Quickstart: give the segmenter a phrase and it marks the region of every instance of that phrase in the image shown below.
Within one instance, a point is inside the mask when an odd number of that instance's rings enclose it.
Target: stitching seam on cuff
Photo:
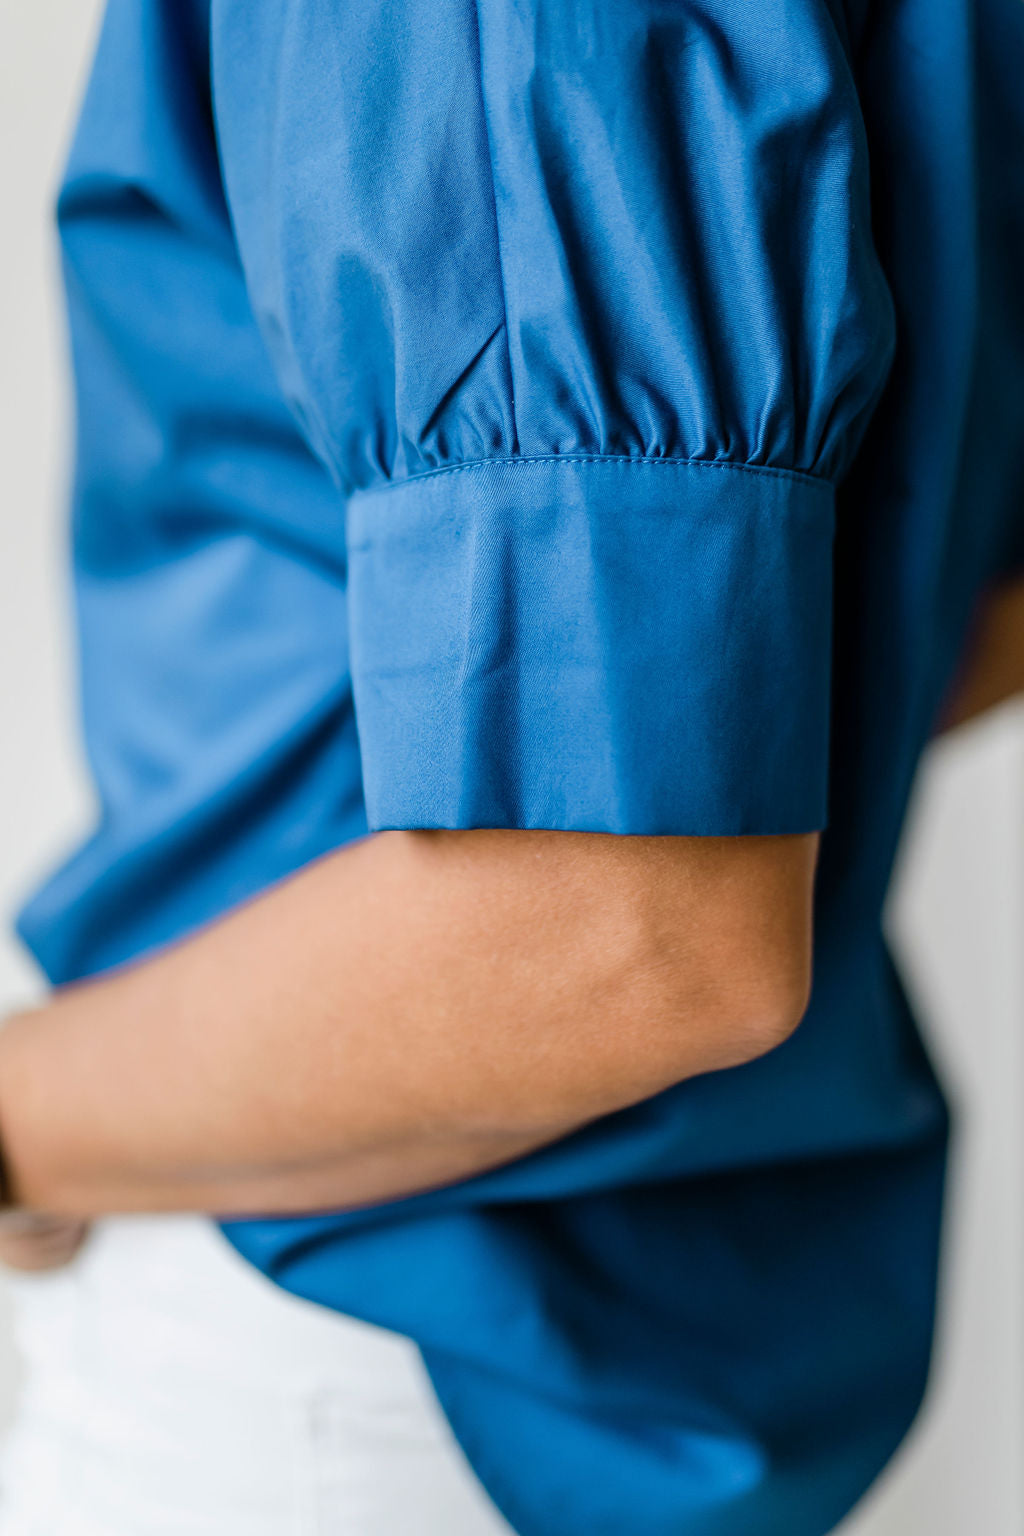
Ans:
[[[823,476],[795,469],[730,460],[703,459],[671,456],[608,455],[590,454],[551,454],[547,455],[517,455],[468,461],[423,471],[397,479],[378,481],[373,485],[352,490],[349,499],[385,494],[422,481],[456,473],[482,470],[495,467],[514,467],[535,464],[602,464],[626,467],[639,466],[658,466],[730,471],[792,480],[819,488],[832,489],[832,482]]]

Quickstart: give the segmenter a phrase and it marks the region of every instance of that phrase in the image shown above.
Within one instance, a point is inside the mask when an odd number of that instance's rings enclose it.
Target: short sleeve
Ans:
[[[299,375],[324,450],[345,493],[351,667],[370,828],[498,826],[664,834],[784,833],[818,829],[827,819],[834,495],[883,386],[893,350],[892,302],[872,244],[866,139],[838,9],[822,0],[438,0],[354,0],[343,41],[332,37],[316,4],[297,7],[269,50],[252,24],[220,39],[226,176],[246,264],[281,372]],[[247,71],[272,76],[265,92],[240,88]],[[277,176],[273,210],[262,195],[269,159]]]

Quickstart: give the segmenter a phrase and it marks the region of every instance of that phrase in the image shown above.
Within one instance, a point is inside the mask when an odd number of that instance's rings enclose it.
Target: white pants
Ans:
[[[26,1369],[16,1420],[0,1451],[0,1536],[357,1536],[510,1536],[510,1529],[484,1494],[446,1424],[415,1346],[402,1337],[287,1296],[237,1255],[211,1221],[198,1217],[112,1217],[97,1223],[70,1267],[44,1275],[11,1275],[17,1341]]]

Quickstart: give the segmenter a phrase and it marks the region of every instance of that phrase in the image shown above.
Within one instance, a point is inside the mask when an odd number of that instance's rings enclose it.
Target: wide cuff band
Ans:
[[[351,663],[369,828],[492,827],[547,828],[637,834],[762,834],[809,831],[825,826],[827,798],[834,495],[829,482],[793,472],[718,461],[554,456],[467,464],[353,495],[347,506]]]

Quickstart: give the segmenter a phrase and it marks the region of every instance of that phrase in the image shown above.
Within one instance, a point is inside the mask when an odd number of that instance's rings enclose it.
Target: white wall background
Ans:
[[[1024,709],[1013,705],[933,750],[922,776],[892,905],[892,926],[939,1058],[960,1102],[961,1128],[949,1211],[942,1323],[933,1390],[917,1431],[842,1536],[1018,1536],[1024,1528],[1024,813]],[[67,450],[67,395],[50,214],[55,180],[99,8],[95,0],[0,0],[0,205],[5,219],[0,268],[0,915],[5,918],[22,894],[88,822],[89,800],[80,764],[66,598],[64,505]],[[32,995],[39,983],[7,932],[0,939],[0,1008]],[[9,1415],[18,1384],[4,1296],[0,1282],[0,1415]]]

